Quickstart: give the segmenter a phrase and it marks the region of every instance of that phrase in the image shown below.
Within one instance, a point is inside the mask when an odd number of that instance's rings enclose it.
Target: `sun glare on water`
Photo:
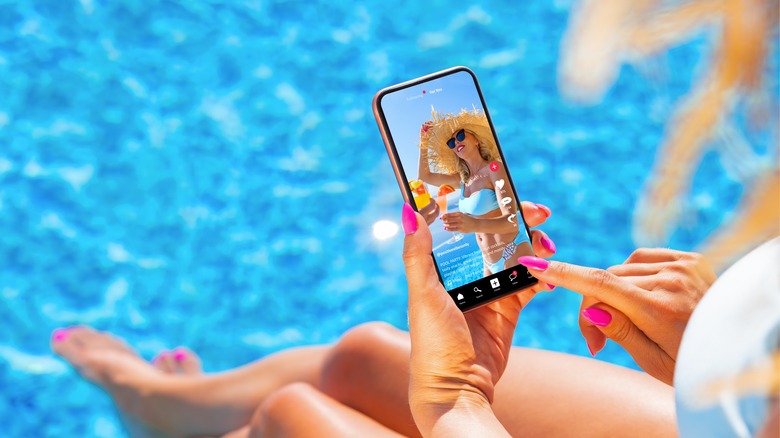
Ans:
[[[373,226],[373,235],[375,239],[380,240],[385,240],[389,239],[393,237],[397,234],[399,230],[399,226],[395,223],[391,221],[387,220],[381,220],[376,222]]]

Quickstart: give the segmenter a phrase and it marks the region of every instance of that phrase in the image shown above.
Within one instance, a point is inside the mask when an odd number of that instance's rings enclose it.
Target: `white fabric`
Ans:
[[[680,437],[748,437],[757,434],[766,417],[768,399],[764,394],[747,395],[724,392],[715,397],[704,397],[704,391],[712,382],[732,378],[766,361],[769,356],[780,349],[780,238],[776,238],[756,249],[738,261],[715,282],[696,307],[686,328],[678,355],[675,373],[675,386]]]

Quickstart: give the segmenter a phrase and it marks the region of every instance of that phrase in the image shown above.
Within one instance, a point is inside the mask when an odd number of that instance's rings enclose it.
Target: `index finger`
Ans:
[[[687,255],[688,253],[681,251],[664,248],[638,248],[627,258],[624,264],[643,263],[653,263],[677,261]]]
[[[643,325],[642,322],[647,322],[645,308],[652,298],[642,289],[605,270],[580,266],[563,262],[549,261],[547,267],[542,270],[530,266],[529,272],[541,281],[563,287],[585,296],[590,297],[616,308],[625,314],[638,325]],[[538,266],[542,266],[541,262]]]

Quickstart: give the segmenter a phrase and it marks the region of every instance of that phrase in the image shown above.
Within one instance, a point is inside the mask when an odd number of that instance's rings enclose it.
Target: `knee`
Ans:
[[[325,360],[321,377],[321,387],[325,393],[337,398],[351,387],[360,384],[360,375],[370,371],[372,361],[379,358],[385,346],[391,348],[388,344],[394,342],[400,331],[388,324],[380,322],[372,322],[363,324],[347,331],[329,353]]]
[[[292,383],[275,391],[264,400],[260,407],[256,409],[251,419],[249,437],[279,436],[293,430],[294,426],[300,422],[300,413],[317,395],[317,390],[306,383]]]

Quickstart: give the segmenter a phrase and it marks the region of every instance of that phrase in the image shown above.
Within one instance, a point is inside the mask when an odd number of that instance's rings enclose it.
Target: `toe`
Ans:
[[[58,355],[68,361],[72,363],[75,358],[78,347],[78,343],[74,342],[72,335],[73,333],[71,328],[58,328],[52,332],[51,339],[50,341],[52,350]]]
[[[198,356],[193,352],[185,347],[177,347],[174,351],[174,358],[178,366],[180,373],[185,374],[198,374],[202,372],[202,363]]]
[[[121,376],[121,371],[136,362],[145,363],[125,342],[107,333],[97,331],[89,327],[83,326],[76,326],[56,330],[52,333],[51,344],[53,351],[67,361],[85,378],[102,386],[113,379],[117,373]]]
[[[82,326],[71,326],[69,327],[56,329],[52,334],[51,339],[51,347],[54,352],[73,365],[79,367],[84,360],[84,347],[91,345],[86,341],[94,330],[88,327]]]
[[[173,353],[167,350],[161,352],[153,359],[152,364],[159,370],[164,372],[168,374],[177,374],[177,367],[175,359],[174,361]]]
[[[99,379],[99,370],[95,369],[94,339],[95,330],[89,327],[81,326],[73,326],[65,328],[57,329],[52,333],[51,342],[52,350],[68,362],[84,377],[88,380],[95,382]]]

